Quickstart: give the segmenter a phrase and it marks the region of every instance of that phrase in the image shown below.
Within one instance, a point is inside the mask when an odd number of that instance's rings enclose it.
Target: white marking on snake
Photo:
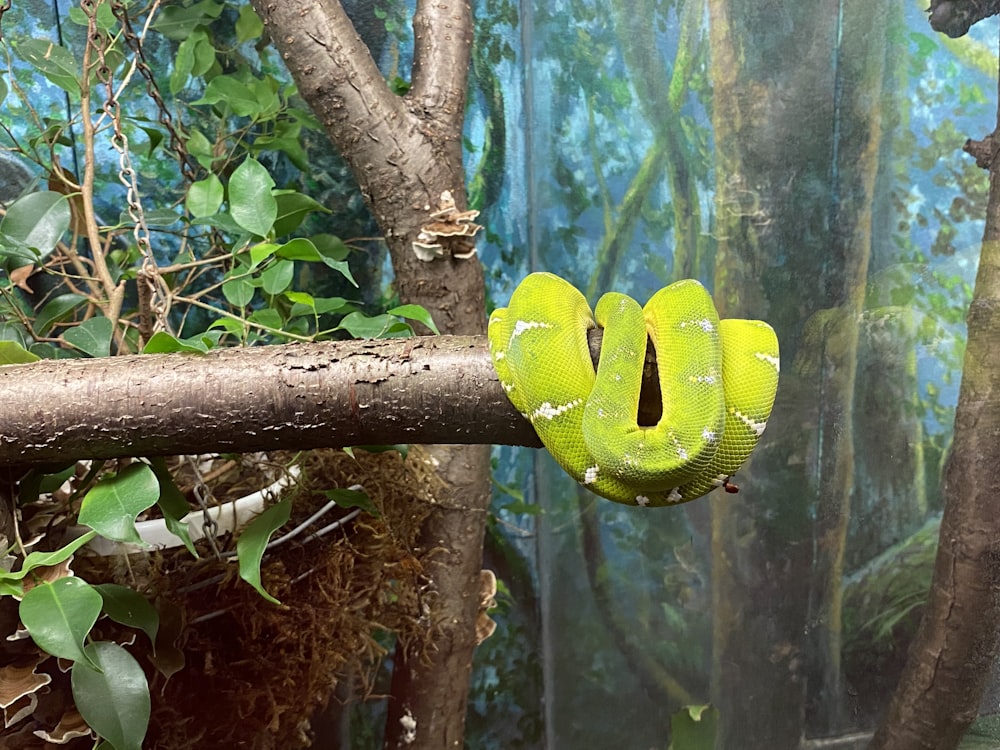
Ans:
[[[715,327],[713,323],[706,318],[700,320],[688,321],[682,321],[678,324],[680,328],[686,328],[689,324],[698,326],[705,332],[709,332],[713,331]]]
[[[636,504],[639,506],[644,507],[648,506],[650,501],[648,497],[640,495],[638,495],[635,499]]]
[[[593,466],[589,467],[585,470],[583,481],[584,484],[590,484],[596,481],[598,477],[599,469],[598,464]]]
[[[495,360],[503,360],[505,356],[505,352],[501,350],[494,353],[494,356]]]
[[[677,454],[681,460],[688,460],[688,453],[684,448],[680,447],[677,450]]]
[[[761,421],[755,420],[736,409],[732,409],[733,416],[742,422],[754,432],[758,438],[763,434],[767,424],[766,420]]]
[[[698,376],[695,378],[693,378],[694,381],[703,384],[714,385],[716,381],[715,377],[712,375],[707,375],[703,376]]]
[[[717,440],[717,436],[716,432],[707,427],[703,428],[702,437],[704,441],[710,442],[714,442]]]
[[[550,402],[544,402],[535,410],[531,414],[529,418],[532,422],[536,419],[540,418],[553,419],[578,406],[583,403],[582,399],[577,399],[554,407]]]
[[[681,500],[682,498],[678,488],[672,489],[667,498],[667,502],[675,503]]]
[[[516,320],[510,339],[511,341],[525,331],[537,328],[551,328],[552,324],[541,321],[532,321]]]
[[[754,357],[760,361],[764,362],[773,366],[776,371],[780,371],[780,364],[779,357],[762,352],[755,352]]]

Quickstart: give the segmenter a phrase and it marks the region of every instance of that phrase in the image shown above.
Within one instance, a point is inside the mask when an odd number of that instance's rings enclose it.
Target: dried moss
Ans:
[[[328,501],[321,491],[360,483],[380,513],[377,517],[364,513],[322,539],[306,541],[307,533],[267,554],[261,570],[265,588],[283,603],[271,605],[238,578],[236,564],[215,559],[209,552],[196,562],[184,550],[161,553],[108,569],[109,562],[77,561],[76,570],[88,581],[115,580],[145,589],[156,602],[166,627],[173,613],[183,613],[184,623],[178,645],[187,663],[169,679],[153,668],[154,657],[169,665],[171,650],[162,646],[155,657],[148,642],[140,638],[129,648],[148,669],[154,709],[146,747],[172,750],[226,748],[301,748],[311,746],[310,716],[328,701],[337,682],[350,674],[365,695],[384,652],[373,635],[380,630],[390,631],[406,641],[427,638],[427,627],[418,627],[423,605],[420,600],[422,561],[412,553],[428,504],[440,484],[422,451],[413,448],[405,462],[397,452],[347,454],[332,449],[303,455],[303,472],[294,494],[293,514],[287,531]]]

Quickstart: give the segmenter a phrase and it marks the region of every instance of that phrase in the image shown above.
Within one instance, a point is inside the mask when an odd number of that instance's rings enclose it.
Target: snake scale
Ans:
[[[488,337],[495,370],[511,402],[532,424],[545,446],[566,472],[587,489],[616,502],[642,506],[661,506],[690,501],[720,486],[736,491],[730,480],[750,454],[764,430],[774,401],[779,373],[779,345],[772,327],[758,320],[719,319],[712,299],[700,282],[685,279],[659,290],[644,306],[622,293],[603,294],[593,313],[583,295],[567,281],[551,273],[533,273],[516,288],[507,307],[495,310],[490,319]],[[639,426],[637,416],[647,336],[655,348],[663,411],[656,426]],[[596,374],[589,354],[587,331],[597,326],[605,330]]]

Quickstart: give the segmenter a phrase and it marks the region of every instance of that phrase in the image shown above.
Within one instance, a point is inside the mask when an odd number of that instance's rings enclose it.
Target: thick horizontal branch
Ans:
[[[372,444],[415,443],[541,445],[532,427],[510,404],[495,374],[484,336],[441,336],[377,341],[354,341],[217,350],[205,355],[177,354],[126,356],[101,359],[53,360],[0,367],[0,465],[49,463],[89,458],[302,449]],[[659,414],[659,389],[644,393],[643,416]],[[593,357],[599,349],[600,333],[590,339]]]

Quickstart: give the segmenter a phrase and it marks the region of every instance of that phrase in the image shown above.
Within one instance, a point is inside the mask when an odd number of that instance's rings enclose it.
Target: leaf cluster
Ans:
[[[438,332],[427,311],[416,305],[388,305],[373,311],[351,268],[360,246],[378,238],[343,239],[332,222],[330,208],[310,193],[312,151],[326,148],[320,128],[262,35],[263,26],[248,4],[206,0],[140,8],[133,4],[98,0],[87,11],[74,7],[61,43],[21,33],[32,25],[8,12],[0,45],[0,164],[28,177],[0,189],[0,365],[27,363],[42,358],[100,357],[131,353],[203,352],[222,346],[364,337],[411,337],[414,322]],[[155,607],[137,591],[111,584],[92,584],[69,574],[48,582],[39,573],[64,563],[95,537],[144,547],[135,521],[152,510],[194,555],[196,551],[185,518],[191,510],[162,460],[138,461],[106,474],[99,466],[87,476],[73,509],[85,532],[48,552],[32,552],[18,540],[0,571],[0,595],[17,598],[23,626],[44,652],[72,661],[72,690],[82,717],[110,749],[141,748],[150,716],[150,693],[143,668],[123,645],[94,639],[92,629],[102,615],[143,632],[155,646],[160,622]],[[289,500],[269,507],[241,531],[235,550],[240,576],[273,604],[259,572],[272,535],[289,520]],[[29,472],[20,482],[21,508],[34,504],[67,476],[62,470]],[[368,509],[367,496],[330,499]]]

